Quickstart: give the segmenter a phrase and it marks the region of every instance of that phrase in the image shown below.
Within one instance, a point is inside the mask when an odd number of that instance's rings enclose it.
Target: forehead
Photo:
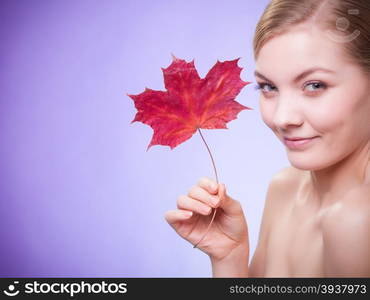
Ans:
[[[295,74],[299,71],[315,66],[336,70],[342,67],[349,62],[343,50],[343,45],[330,39],[328,35],[324,31],[313,28],[309,29],[305,27],[292,30],[272,38],[263,45],[256,60],[256,69],[263,73],[269,74],[278,72]]]

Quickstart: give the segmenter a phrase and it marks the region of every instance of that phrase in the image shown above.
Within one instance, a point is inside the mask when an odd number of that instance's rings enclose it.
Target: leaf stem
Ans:
[[[215,174],[216,178],[217,185],[219,183],[218,178],[217,172],[214,160],[212,154],[206,141],[205,140],[199,127],[197,127],[197,128],[202,139],[205,144],[211,158]],[[214,210],[213,215],[209,224],[204,234],[200,240],[192,247],[195,248],[196,248],[198,244],[202,241],[208,232],[212,224],[216,214],[217,210],[217,208],[214,208]]]

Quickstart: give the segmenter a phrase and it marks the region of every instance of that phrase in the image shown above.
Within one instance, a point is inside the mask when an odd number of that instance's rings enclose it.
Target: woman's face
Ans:
[[[363,73],[359,66],[347,60],[342,48],[342,44],[333,41],[319,31],[310,31],[299,29],[275,37],[268,41],[261,49],[256,62],[256,79],[261,89],[260,102],[260,108],[263,120],[286,146],[289,161],[296,168],[308,170],[318,170],[334,164],[347,156],[357,149],[369,143],[370,137],[370,78]],[[285,140],[285,138],[313,138],[294,142]]]

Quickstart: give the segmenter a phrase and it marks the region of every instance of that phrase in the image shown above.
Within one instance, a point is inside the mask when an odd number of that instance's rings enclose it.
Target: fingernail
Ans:
[[[217,205],[219,200],[217,197],[210,197],[210,201],[213,205]]]
[[[192,211],[188,211],[184,214],[188,217],[190,217],[194,214],[193,213]]]
[[[204,213],[208,214],[208,212],[209,214],[212,208],[210,207],[204,207],[203,209]]]

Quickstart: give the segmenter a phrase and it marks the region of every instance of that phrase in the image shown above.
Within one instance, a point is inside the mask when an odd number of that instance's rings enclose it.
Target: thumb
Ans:
[[[218,207],[222,208],[223,211],[228,215],[238,215],[243,214],[242,209],[242,208],[239,202],[233,199],[229,196],[227,194],[226,189],[226,185],[222,183],[220,183],[218,189],[218,195],[220,199],[220,203]]]

